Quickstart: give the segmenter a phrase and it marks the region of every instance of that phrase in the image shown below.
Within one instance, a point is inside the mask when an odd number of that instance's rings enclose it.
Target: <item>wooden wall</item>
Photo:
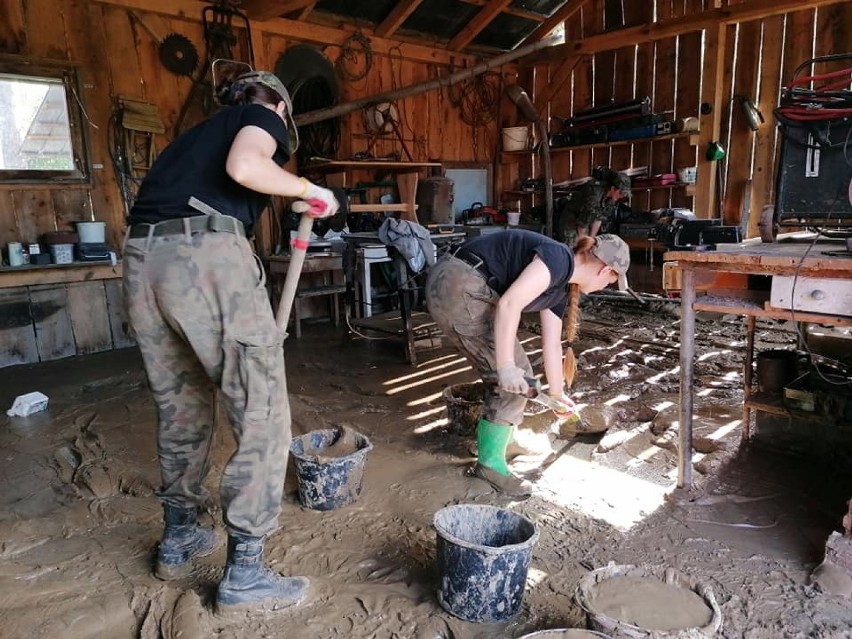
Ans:
[[[109,122],[116,96],[132,97],[156,104],[168,133],[157,138],[158,149],[169,142],[181,108],[191,89],[191,79],[168,72],[158,61],[157,44],[148,32],[128,16],[131,8],[160,36],[174,32],[188,36],[203,57],[204,47],[201,10],[207,4],[193,0],[115,0],[92,2],[85,0],[7,0],[0,4],[0,52],[80,63],[85,90],[82,96],[90,123],[91,159],[94,165],[92,186],[51,188],[36,186],[0,186],[0,245],[12,240],[34,241],[42,232],[66,227],[69,222],[86,218],[107,221],[109,241],[119,246],[125,217],[117,181],[110,159]],[[496,150],[497,122],[480,129],[462,123],[445,90],[436,90],[398,102],[405,141],[416,160],[490,161]],[[342,101],[374,94],[430,79],[473,62],[471,58],[425,47],[373,38],[373,67],[363,80],[342,83]],[[250,24],[257,68],[274,69],[277,58],[290,46],[305,40],[323,49],[329,60],[336,61],[342,41],[354,31],[354,25],[339,30],[280,19]],[[340,158],[345,158],[367,147],[361,112],[343,116]],[[383,155],[402,150],[392,135],[378,143],[373,154]]]
[[[719,113],[704,117],[699,112],[700,103],[714,97],[710,92],[718,35],[712,24],[704,32],[695,30],[672,37],[651,39],[631,30],[624,46],[578,56],[538,63],[521,71],[520,82],[537,96],[546,91],[566,63],[574,66],[566,81],[546,105],[548,115],[567,117],[577,110],[649,95],[654,112],[670,114],[675,121],[690,116],[702,118],[702,128],[709,127],[712,117],[720,117],[719,141],[729,154],[720,164],[703,164],[695,199],[684,188],[634,192],[633,205],[645,209],[694,205],[700,217],[723,217],[727,224],[738,224],[742,217],[746,188],[751,188],[748,225],[750,237],[758,234],[757,225],[762,206],[773,202],[779,139],[773,112],[781,88],[798,64],[814,56],[850,51],[851,2],[839,3],[728,25],[722,34],[724,48],[718,54],[723,66],[717,99],[709,101]],[[701,164],[710,130],[701,135],[699,148],[690,144],[689,137],[655,142],[643,141],[617,147],[555,152],[553,156],[554,181],[587,176],[595,165],[610,165],[618,169],[648,165],[652,173],[671,172],[681,167]],[[658,23],[690,17],[718,7],[753,4],[753,0],[654,0],[646,2],[611,3],[604,0],[589,0],[566,24],[566,42],[574,43],[606,33],[608,5],[621,4],[624,8],[624,27],[649,24],[655,12]],[[741,94],[755,101],[766,120],[756,133],[749,130],[736,97]],[[700,189],[717,188],[721,205],[702,206],[710,198]],[[521,175],[537,175],[541,170],[535,162],[520,167]],[[719,185],[712,183],[706,173],[716,169]],[[511,179],[504,170],[503,188],[512,188]],[[504,127],[515,123],[511,116],[503,120]],[[553,121],[551,130],[558,130],[559,121]]]

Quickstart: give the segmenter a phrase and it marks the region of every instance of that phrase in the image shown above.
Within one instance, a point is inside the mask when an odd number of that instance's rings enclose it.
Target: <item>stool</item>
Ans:
[[[332,310],[332,316],[335,326],[339,326],[339,295],[346,292],[346,284],[338,285],[327,285],[300,289],[296,291],[294,301],[294,312],[295,334],[297,339],[301,337],[301,300],[305,298],[329,295],[331,296]]]

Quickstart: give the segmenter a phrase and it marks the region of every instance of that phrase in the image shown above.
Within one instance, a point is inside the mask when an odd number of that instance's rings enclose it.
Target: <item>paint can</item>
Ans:
[[[19,242],[9,242],[7,246],[9,266],[22,266],[25,262],[23,252],[23,245]]]

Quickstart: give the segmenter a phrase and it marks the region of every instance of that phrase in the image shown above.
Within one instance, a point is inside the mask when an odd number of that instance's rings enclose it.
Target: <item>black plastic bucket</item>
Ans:
[[[766,393],[781,393],[785,387],[798,376],[797,365],[799,355],[796,350],[774,349],[761,352],[756,356],[756,368],[759,391]]]
[[[464,383],[452,385],[444,388],[442,395],[447,407],[448,431],[463,436],[470,436],[475,434],[478,422],[480,418],[485,394],[485,386],[480,382]]]
[[[347,431],[335,429],[326,429],[313,431],[305,435],[294,437],[291,443],[290,450],[294,456],[299,498],[304,507],[322,511],[335,509],[353,503],[360,495],[367,453],[372,449],[372,445],[365,435],[348,430],[348,434],[352,439],[351,446],[354,452],[340,456],[333,455],[332,448],[335,444],[340,444]]]
[[[533,547],[540,534],[537,525],[525,517],[511,511],[492,506],[463,504],[445,507],[435,514],[433,523],[437,532],[437,565],[439,577],[438,599],[441,606],[452,615],[471,622],[492,623],[510,619],[518,613],[522,602]]]

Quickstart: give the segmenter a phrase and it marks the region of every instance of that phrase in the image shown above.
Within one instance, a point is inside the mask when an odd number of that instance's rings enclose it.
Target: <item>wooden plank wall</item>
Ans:
[[[116,96],[127,96],[156,104],[168,131],[156,140],[160,150],[169,142],[181,108],[191,88],[191,79],[169,73],[158,61],[157,44],[146,30],[128,16],[128,8],[134,9],[159,36],[174,32],[187,36],[203,56],[204,46],[201,10],[205,3],[182,0],[167,2],[112,1],[102,3],[83,0],[11,0],[0,4],[0,52],[80,63],[85,88],[83,98],[89,121],[93,182],[91,186],[52,188],[36,186],[0,186],[0,246],[11,240],[34,241],[40,233],[66,227],[76,220],[95,219],[107,222],[109,240],[119,247],[124,224],[124,213],[118,182],[110,160],[109,127]],[[497,148],[498,120],[485,127],[472,127],[460,121],[457,108],[450,103],[446,88],[399,101],[404,139],[416,160],[491,161]],[[405,47],[374,51],[372,68],[363,80],[342,83],[342,100],[378,93],[450,73],[449,54],[435,55],[433,63],[405,56]],[[273,69],[279,55],[301,38],[281,36],[260,23],[252,23],[252,37],[257,68]],[[367,148],[361,112],[342,117],[341,159]],[[349,25],[348,31],[305,29],[306,36],[334,62],[341,51],[339,43],[356,27]],[[393,135],[384,137],[375,148],[376,156],[403,151]],[[458,55],[456,70],[473,60],[468,56]],[[321,41],[330,33],[340,34],[333,43]]]
[[[845,2],[818,9],[808,9],[731,26],[727,41],[725,83],[722,103],[713,106],[722,110],[720,141],[729,154],[718,167],[724,223],[739,224],[744,213],[743,205],[748,199],[748,236],[755,236],[762,207],[773,202],[779,150],[779,136],[773,113],[782,85],[787,82],[796,66],[810,57],[848,51],[852,3]],[[665,113],[677,120],[699,115],[704,37],[696,32],[598,53],[580,60],[572,75],[551,101],[550,112],[563,117],[593,106],[645,96],[651,97],[654,112]],[[554,153],[554,181],[588,176],[594,166],[610,163],[616,169],[648,165],[652,173],[672,172],[681,167],[694,166],[701,150],[691,145],[688,137],[678,139]],[[687,16],[722,5],[747,4],[750,0],[657,0],[623,3],[625,27],[648,22],[654,9],[658,21]],[[566,25],[567,42],[604,32],[606,1],[590,0]],[[645,210],[673,206],[692,206],[693,198],[682,188],[634,192],[633,206]],[[744,96],[754,101],[767,121],[755,132],[749,130],[737,96]],[[549,77],[559,68],[560,61],[536,64],[536,76]],[[552,120],[552,130],[558,130],[559,120]],[[515,188],[504,183],[503,188]]]

